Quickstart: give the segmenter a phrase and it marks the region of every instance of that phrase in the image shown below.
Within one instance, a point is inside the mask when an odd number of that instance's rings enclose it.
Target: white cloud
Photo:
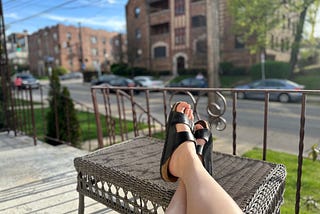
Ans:
[[[20,17],[15,13],[9,13],[5,15],[5,18],[20,19]]]
[[[64,16],[60,16],[46,14],[42,16],[48,19],[60,22],[66,22],[74,24],[78,24],[80,22],[81,24],[89,26],[102,27],[109,29],[111,31],[124,31],[125,29],[125,21],[120,18],[114,17],[104,17],[84,18],[70,17]]]

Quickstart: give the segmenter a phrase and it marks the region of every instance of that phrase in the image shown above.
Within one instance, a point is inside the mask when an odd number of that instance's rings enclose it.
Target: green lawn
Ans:
[[[96,125],[95,116],[93,113],[81,111],[77,111],[77,115],[80,125],[82,134],[81,138],[82,137],[81,141],[84,141],[92,139],[97,139],[97,132]],[[46,131],[46,118],[45,120],[46,115],[49,110],[48,108],[44,108],[43,110],[39,108],[38,108],[34,110],[35,122],[38,140],[44,140],[44,138]],[[120,134],[119,120],[114,118],[112,118],[115,122],[115,132],[116,134]],[[133,130],[133,122],[131,121],[127,121],[126,124],[127,124],[128,132],[134,131]],[[100,118],[102,124],[105,124],[105,116],[101,115]],[[103,136],[107,136],[107,130],[103,128]],[[145,128],[147,126],[144,124],[139,124],[140,129],[141,128]]]
[[[305,85],[305,89],[315,90],[316,89],[320,89],[320,69],[318,68],[316,69],[311,69],[307,70],[302,73],[298,74],[296,74],[292,80],[299,83],[300,84]]]
[[[267,161],[269,162],[280,163],[285,165],[287,170],[287,175],[285,192],[284,197],[284,203],[281,208],[281,214],[290,214],[295,213],[295,202],[297,169],[298,163],[297,156],[279,152],[267,150]],[[308,209],[306,205],[306,198],[311,196],[318,204],[320,201],[320,190],[319,192],[320,184],[320,162],[318,161],[313,162],[312,160],[304,158],[303,162],[302,183],[301,191],[300,214],[307,214],[320,213],[320,207],[317,209],[313,207]],[[254,149],[244,154],[245,158],[246,157],[257,159],[261,159],[262,151],[261,149]]]

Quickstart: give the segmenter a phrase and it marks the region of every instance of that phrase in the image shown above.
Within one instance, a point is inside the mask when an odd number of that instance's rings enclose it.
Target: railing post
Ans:
[[[264,110],[264,125],[263,142],[263,160],[266,160],[267,141],[267,136],[268,122],[268,118],[269,102],[269,96],[270,96],[269,92],[265,92],[265,100],[263,101],[265,101],[264,105],[265,103]]]
[[[236,155],[236,148],[237,150],[236,146],[237,142],[236,143],[237,135],[236,131],[237,125],[237,113],[236,109],[237,103],[237,92],[233,92],[232,96],[233,100],[232,114],[233,116],[233,127],[232,125],[233,129],[232,135],[233,137],[233,155]]]
[[[34,109],[33,102],[32,89],[30,86],[29,89],[30,101],[31,111],[32,127],[34,144],[36,147],[37,143],[37,135],[35,123]]]
[[[299,146],[298,165],[297,177],[296,190],[296,199],[295,210],[295,214],[299,214],[300,204],[300,194],[301,186],[302,170],[303,158],[304,142],[305,124],[306,104],[306,97],[305,93],[302,94],[301,107],[300,126],[300,133]]]
[[[103,148],[103,137],[102,133],[100,117],[97,101],[96,95],[96,91],[95,89],[91,89],[91,92],[93,104],[94,110],[96,121],[97,128],[98,142],[98,146],[99,148]]]

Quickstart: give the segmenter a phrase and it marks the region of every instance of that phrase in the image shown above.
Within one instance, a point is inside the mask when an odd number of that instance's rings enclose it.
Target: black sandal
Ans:
[[[199,124],[204,128],[196,130],[194,133],[194,137],[197,139],[202,139],[206,141],[204,145],[196,145],[196,151],[198,155],[202,156],[203,162],[203,164],[205,168],[212,177],[212,159],[213,141],[212,134],[210,130],[210,126],[207,121],[201,120],[200,120],[196,122],[195,125]]]
[[[181,144],[187,141],[193,141],[195,145],[196,142],[192,132],[193,123],[189,119],[186,114],[179,112],[176,111],[177,106],[181,103],[177,102],[172,107],[169,115],[166,133],[166,138],[165,143],[163,149],[161,160],[160,171],[161,176],[164,181],[173,182],[177,181],[178,178],[170,173],[169,170],[169,164],[171,156],[177,147]],[[186,131],[178,132],[176,130],[176,124],[179,124],[177,123],[182,123],[187,125],[190,127],[190,131]]]

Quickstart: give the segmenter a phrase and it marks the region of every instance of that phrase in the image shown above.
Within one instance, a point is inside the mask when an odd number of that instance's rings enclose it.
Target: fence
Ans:
[[[305,146],[306,112],[307,105],[314,105],[307,101],[309,98],[320,95],[320,91],[316,90],[262,90],[248,89],[242,90],[238,89],[206,88],[199,89],[181,88],[162,88],[149,90],[145,88],[141,89],[137,88],[130,89],[121,87],[100,87],[98,86],[91,89],[92,96],[96,117],[99,148],[119,142],[136,136],[143,135],[153,136],[164,131],[170,107],[175,101],[184,100],[188,102],[192,105],[196,119],[207,119],[216,130],[230,133],[224,135],[231,144],[232,148],[232,154],[237,155],[238,138],[249,140],[258,140],[254,144],[262,146],[262,160],[266,160],[268,148],[270,130],[275,123],[280,123],[284,125],[279,131],[272,143],[280,146],[282,139],[278,136],[286,134],[286,125],[290,124],[294,115],[295,135],[291,138],[286,136],[282,144],[287,144],[284,148],[285,151],[290,143],[296,141],[298,146],[291,153],[297,154],[298,158],[297,167],[296,192],[295,213],[299,213],[300,207],[303,157],[307,155],[304,151]],[[261,135],[258,139],[255,133],[250,132],[240,131],[243,110],[239,111],[239,106],[243,108],[244,102],[248,105],[257,105],[255,111],[259,111],[259,116],[251,119],[262,122],[262,127],[255,127],[254,131],[261,131]],[[287,103],[271,102],[270,98],[279,98],[282,94],[289,95],[296,95],[300,97],[299,101],[295,103]],[[243,93],[258,93],[264,102],[241,101],[240,103],[238,98],[243,98]],[[316,136],[312,141],[308,140],[308,149],[315,143],[319,142]],[[288,117],[280,111],[282,108],[290,112]],[[105,116],[103,120],[96,115],[104,114]],[[311,135],[317,135],[316,127],[311,129],[315,131]],[[231,105],[231,110],[227,113],[227,105]],[[227,116],[231,127],[227,129]],[[132,122],[131,130],[129,130],[128,121]],[[250,115],[244,117],[250,120]],[[317,107],[313,108],[317,113]],[[147,123],[147,127],[142,126]],[[115,134],[115,130],[120,131]]]
[[[230,152],[238,156],[238,150],[243,142],[250,141],[261,147],[262,151],[261,159],[266,160],[269,147],[280,146],[280,141],[297,142],[297,148],[291,148],[287,145],[284,150],[292,149],[291,153],[295,153],[298,158],[297,167],[295,213],[300,212],[303,158],[307,155],[304,148],[310,148],[314,143],[318,143],[317,123],[308,123],[308,118],[306,112],[307,106],[311,113],[318,113],[318,107],[311,103],[311,98],[320,96],[320,91],[303,90],[299,91],[291,90],[259,90],[247,89],[243,90],[215,88],[203,88],[199,89],[185,88],[160,88],[151,90],[146,88],[131,88],[99,86],[91,87],[91,93],[93,104],[93,108],[74,101],[78,114],[81,112],[85,115],[81,121],[82,127],[82,133],[87,134],[93,131],[90,136],[80,138],[80,142],[89,139],[89,150],[100,148],[140,135],[157,136],[164,133],[170,107],[175,101],[184,100],[192,104],[196,119],[206,119],[218,131],[214,131],[216,138],[225,138],[229,142],[225,145],[231,147]],[[17,134],[27,134],[33,136],[35,145],[39,137],[45,140],[52,140],[56,142],[70,144],[68,128],[65,137],[61,139],[59,133],[61,123],[55,123],[56,138],[47,135],[46,119],[48,102],[43,95],[49,89],[41,86],[39,90],[21,90],[11,89],[12,102],[5,104],[9,107],[8,116],[10,122],[10,128]],[[271,102],[270,99],[275,93],[286,94],[298,93],[301,97],[300,101],[295,103],[287,103]],[[240,93],[259,93],[264,101],[258,102],[238,99]],[[288,133],[287,124],[294,124],[294,133],[290,138]],[[60,113],[54,105],[53,109],[56,116]],[[314,133],[306,133],[306,126]],[[248,123],[252,123],[254,128],[248,128]],[[69,106],[65,106],[67,113]],[[68,126],[68,118],[65,122]],[[278,132],[273,130],[278,128]]]

